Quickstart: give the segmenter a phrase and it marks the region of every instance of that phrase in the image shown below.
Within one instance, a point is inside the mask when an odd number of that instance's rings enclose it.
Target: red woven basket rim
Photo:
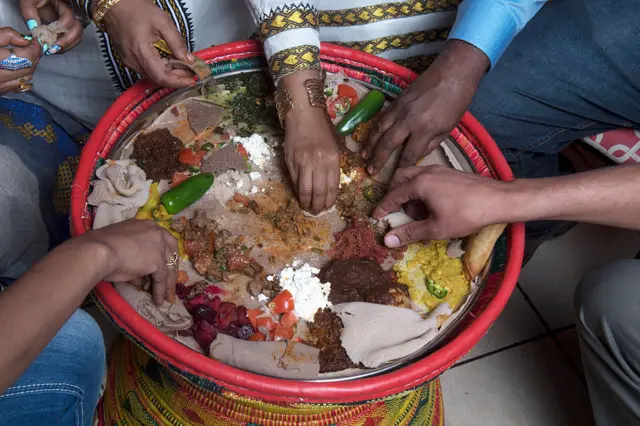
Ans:
[[[202,377],[239,394],[277,402],[347,403],[382,398],[408,390],[424,382],[426,378],[434,378],[451,366],[480,340],[501,312],[515,287],[522,263],[524,244],[524,224],[509,225],[507,259],[502,281],[491,301],[476,319],[443,347],[430,355],[405,367],[379,376],[344,382],[302,382],[268,377],[240,370],[195,352],[162,333],[139,315],[117,292],[112,284],[104,282],[98,284],[95,291],[104,308],[118,325],[145,347],[180,370]],[[72,231],[75,237],[86,232],[83,222],[83,215],[97,156],[102,152],[103,143],[122,111],[136,99],[155,88],[150,82],[142,81],[122,94],[108,110],[99,122],[83,150],[72,189],[71,206]],[[412,81],[416,78],[416,74],[394,63],[372,55],[339,46],[322,43],[321,56],[347,59],[355,63]],[[504,180],[513,180],[513,174],[493,139],[471,114],[465,113],[460,124],[470,136],[481,142],[483,155],[488,159],[497,178]],[[197,52],[197,56],[207,61],[227,55],[246,53],[250,56],[262,55],[262,47],[252,40],[219,45]]]

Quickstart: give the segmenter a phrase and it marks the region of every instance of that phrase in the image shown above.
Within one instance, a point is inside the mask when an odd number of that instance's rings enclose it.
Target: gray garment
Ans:
[[[18,278],[33,265],[47,254],[49,245],[49,235],[41,214],[39,182],[36,177],[27,167],[17,153],[0,141],[0,216],[3,220],[3,224],[0,228],[0,277]]]
[[[595,419],[598,426],[640,426],[640,320],[640,260],[623,260],[608,265],[592,272],[583,279],[576,292],[575,299],[578,332],[585,372]]]

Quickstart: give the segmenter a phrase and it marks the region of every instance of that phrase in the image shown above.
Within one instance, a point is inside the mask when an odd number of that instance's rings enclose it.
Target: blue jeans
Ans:
[[[0,425],[23,425],[28,426],[47,425],[90,426],[98,400],[102,380],[105,374],[105,350],[101,330],[91,316],[79,309],[67,322],[45,349],[16,383],[0,396]]]
[[[640,126],[640,39],[637,35],[640,30],[640,7],[636,0],[554,0],[547,3],[515,39],[497,64],[484,78],[469,110],[485,127],[501,148],[516,177],[529,178],[556,176],[571,171],[560,162],[559,152],[574,140],[616,128]],[[552,226],[548,221],[528,226],[528,236]]]

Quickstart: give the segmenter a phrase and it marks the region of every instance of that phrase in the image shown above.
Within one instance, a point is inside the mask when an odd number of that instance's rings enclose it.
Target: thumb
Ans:
[[[193,60],[187,49],[186,43],[181,34],[172,22],[168,25],[159,29],[162,37],[171,51],[174,58],[184,61],[191,62]]]
[[[433,220],[428,219],[426,220],[411,222],[395,229],[386,234],[384,240],[386,246],[390,248],[402,247],[414,242],[433,239],[432,238],[436,226]]]

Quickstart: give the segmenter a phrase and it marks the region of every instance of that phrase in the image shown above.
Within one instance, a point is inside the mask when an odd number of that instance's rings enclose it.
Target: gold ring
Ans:
[[[178,253],[174,252],[168,260],[166,264],[166,266],[176,266],[178,261]]]
[[[29,91],[32,89],[33,85],[32,83],[28,82],[23,78],[19,78],[21,79],[18,79],[19,87],[13,92],[17,93],[21,93]]]

